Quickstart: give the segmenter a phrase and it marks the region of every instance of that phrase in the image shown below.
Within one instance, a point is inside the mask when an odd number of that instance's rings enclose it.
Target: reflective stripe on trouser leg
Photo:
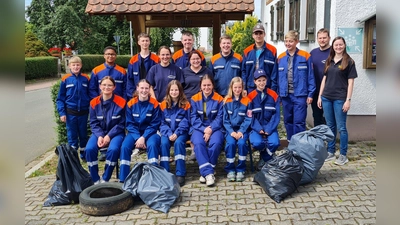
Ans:
[[[189,139],[188,134],[183,134],[179,136],[178,137],[175,141],[174,146],[174,156],[176,168],[176,173],[174,173],[178,176],[186,176],[186,165],[185,160],[186,154],[186,150],[185,145],[186,147],[186,141]]]
[[[93,182],[96,182],[100,180],[100,178],[98,174],[98,149],[97,142],[98,138],[96,135],[92,134],[86,146],[85,153],[85,157],[87,161],[88,168]]]
[[[157,134],[153,134],[146,140],[147,152],[148,162],[155,165],[158,165],[158,159],[161,152],[161,146],[160,148],[161,143],[161,139],[159,135]]]
[[[103,176],[102,176],[104,181],[109,181],[111,177],[113,171],[117,163],[118,159],[120,155],[120,148],[122,144],[124,138],[123,134],[115,136],[111,140],[108,149],[106,153],[106,159],[104,171]]]
[[[171,146],[169,138],[165,136],[161,136],[161,153],[160,166],[164,167],[169,173],[170,171],[169,159],[170,153],[170,148]],[[165,158],[166,156],[166,160]]]
[[[228,173],[231,172],[235,172],[235,166],[234,161],[235,163],[236,147],[237,147],[236,143],[236,139],[231,136],[230,134],[226,134],[226,138],[225,136],[226,142],[225,147],[226,163],[227,161],[225,168],[224,166],[224,170]]]
[[[191,142],[193,143],[194,147],[194,151],[196,155],[196,159],[199,166],[200,174],[204,177],[209,174],[213,174],[214,170],[212,166],[211,167],[210,159],[206,145],[206,144],[203,138],[203,133],[196,130],[194,130],[191,137]]]
[[[244,137],[238,140],[237,143],[238,149],[238,153],[239,157],[238,158],[238,162],[236,168],[236,172],[245,172],[246,168],[246,157],[249,151],[249,147],[247,144],[247,140],[249,135],[248,133],[244,133]]]
[[[122,143],[120,157],[120,173],[119,178],[121,182],[124,182],[130,171],[130,163],[132,152],[133,149],[136,141],[140,136],[139,135],[135,135],[131,133],[128,133],[125,137]]]

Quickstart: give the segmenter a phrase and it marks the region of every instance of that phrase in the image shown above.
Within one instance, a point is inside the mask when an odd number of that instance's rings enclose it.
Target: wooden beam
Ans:
[[[221,20],[220,15],[216,14],[213,17],[212,26],[213,24],[213,55],[218,53],[220,50],[219,43],[219,39],[221,35]]]
[[[146,21],[145,24],[146,27],[211,27],[213,22],[212,19],[208,18],[209,19],[197,20],[154,20]]]
[[[137,43],[137,40],[136,40],[139,34],[143,32],[146,32],[145,21],[145,15],[140,15],[134,14],[129,16],[128,20],[132,21],[132,26],[134,34],[134,40],[136,41],[135,43],[137,47],[136,50],[137,48],[139,53],[140,51],[140,47]]]

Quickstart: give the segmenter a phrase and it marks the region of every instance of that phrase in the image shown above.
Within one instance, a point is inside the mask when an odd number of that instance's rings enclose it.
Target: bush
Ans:
[[[25,80],[44,78],[52,77],[56,77],[58,73],[58,59],[54,57],[32,57],[28,58],[25,58]]]
[[[60,118],[60,116],[58,112],[56,102],[61,82],[61,80],[60,80],[54,84],[51,88],[51,97],[53,104],[54,110],[54,114],[56,125],[55,130],[57,134],[57,144],[60,145],[64,143],[68,143],[67,134],[66,123],[61,122],[59,118]],[[90,137],[91,133],[90,125],[88,120],[87,126],[88,138]]]
[[[81,58],[82,62],[82,72],[85,73],[89,73],[93,70],[92,69],[99,65],[104,63],[104,56],[102,55],[77,55]],[[130,55],[118,55],[115,63],[124,68],[127,68],[128,66],[129,61],[131,57]]]

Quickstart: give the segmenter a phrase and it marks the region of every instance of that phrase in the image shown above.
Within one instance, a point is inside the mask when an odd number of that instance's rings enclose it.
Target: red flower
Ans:
[[[65,52],[71,52],[72,50],[72,49],[68,47],[64,47],[63,50]]]
[[[61,52],[61,48],[55,47],[53,47],[49,49],[48,52],[51,53],[60,53]]]

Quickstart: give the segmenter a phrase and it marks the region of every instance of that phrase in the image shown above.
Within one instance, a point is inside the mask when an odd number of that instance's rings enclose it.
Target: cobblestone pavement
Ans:
[[[376,224],[376,147],[375,142],[359,142],[354,144],[349,144],[348,157],[351,161],[343,166],[338,166],[331,162],[325,163],[314,182],[305,186],[301,186],[295,192],[280,203],[274,202],[253,179],[255,173],[248,171],[244,182],[228,182],[223,168],[225,154],[221,155],[216,171],[217,182],[215,187],[208,187],[198,181],[199,176],[197,162],[187,161],[187,170],[186,185],[182,187],[180,197],[167,214],[153,210],[141,202],[136,202],[132,208],[122,213],[109,216],[98,217],[85,215],[81,212],[79,204],[73,205],[49,207],[42,207],[56,176],[45,176],[25,179],[25,224],[39,224],[43,225],[56,224],[72,224],[76,225],[87,224],[117,225],[128,224],[267,224],[324,224]],[[255,164],[259,160],[258,152],[253,153]],[[144,154],[138,157],[139,162],[144,160]]]

